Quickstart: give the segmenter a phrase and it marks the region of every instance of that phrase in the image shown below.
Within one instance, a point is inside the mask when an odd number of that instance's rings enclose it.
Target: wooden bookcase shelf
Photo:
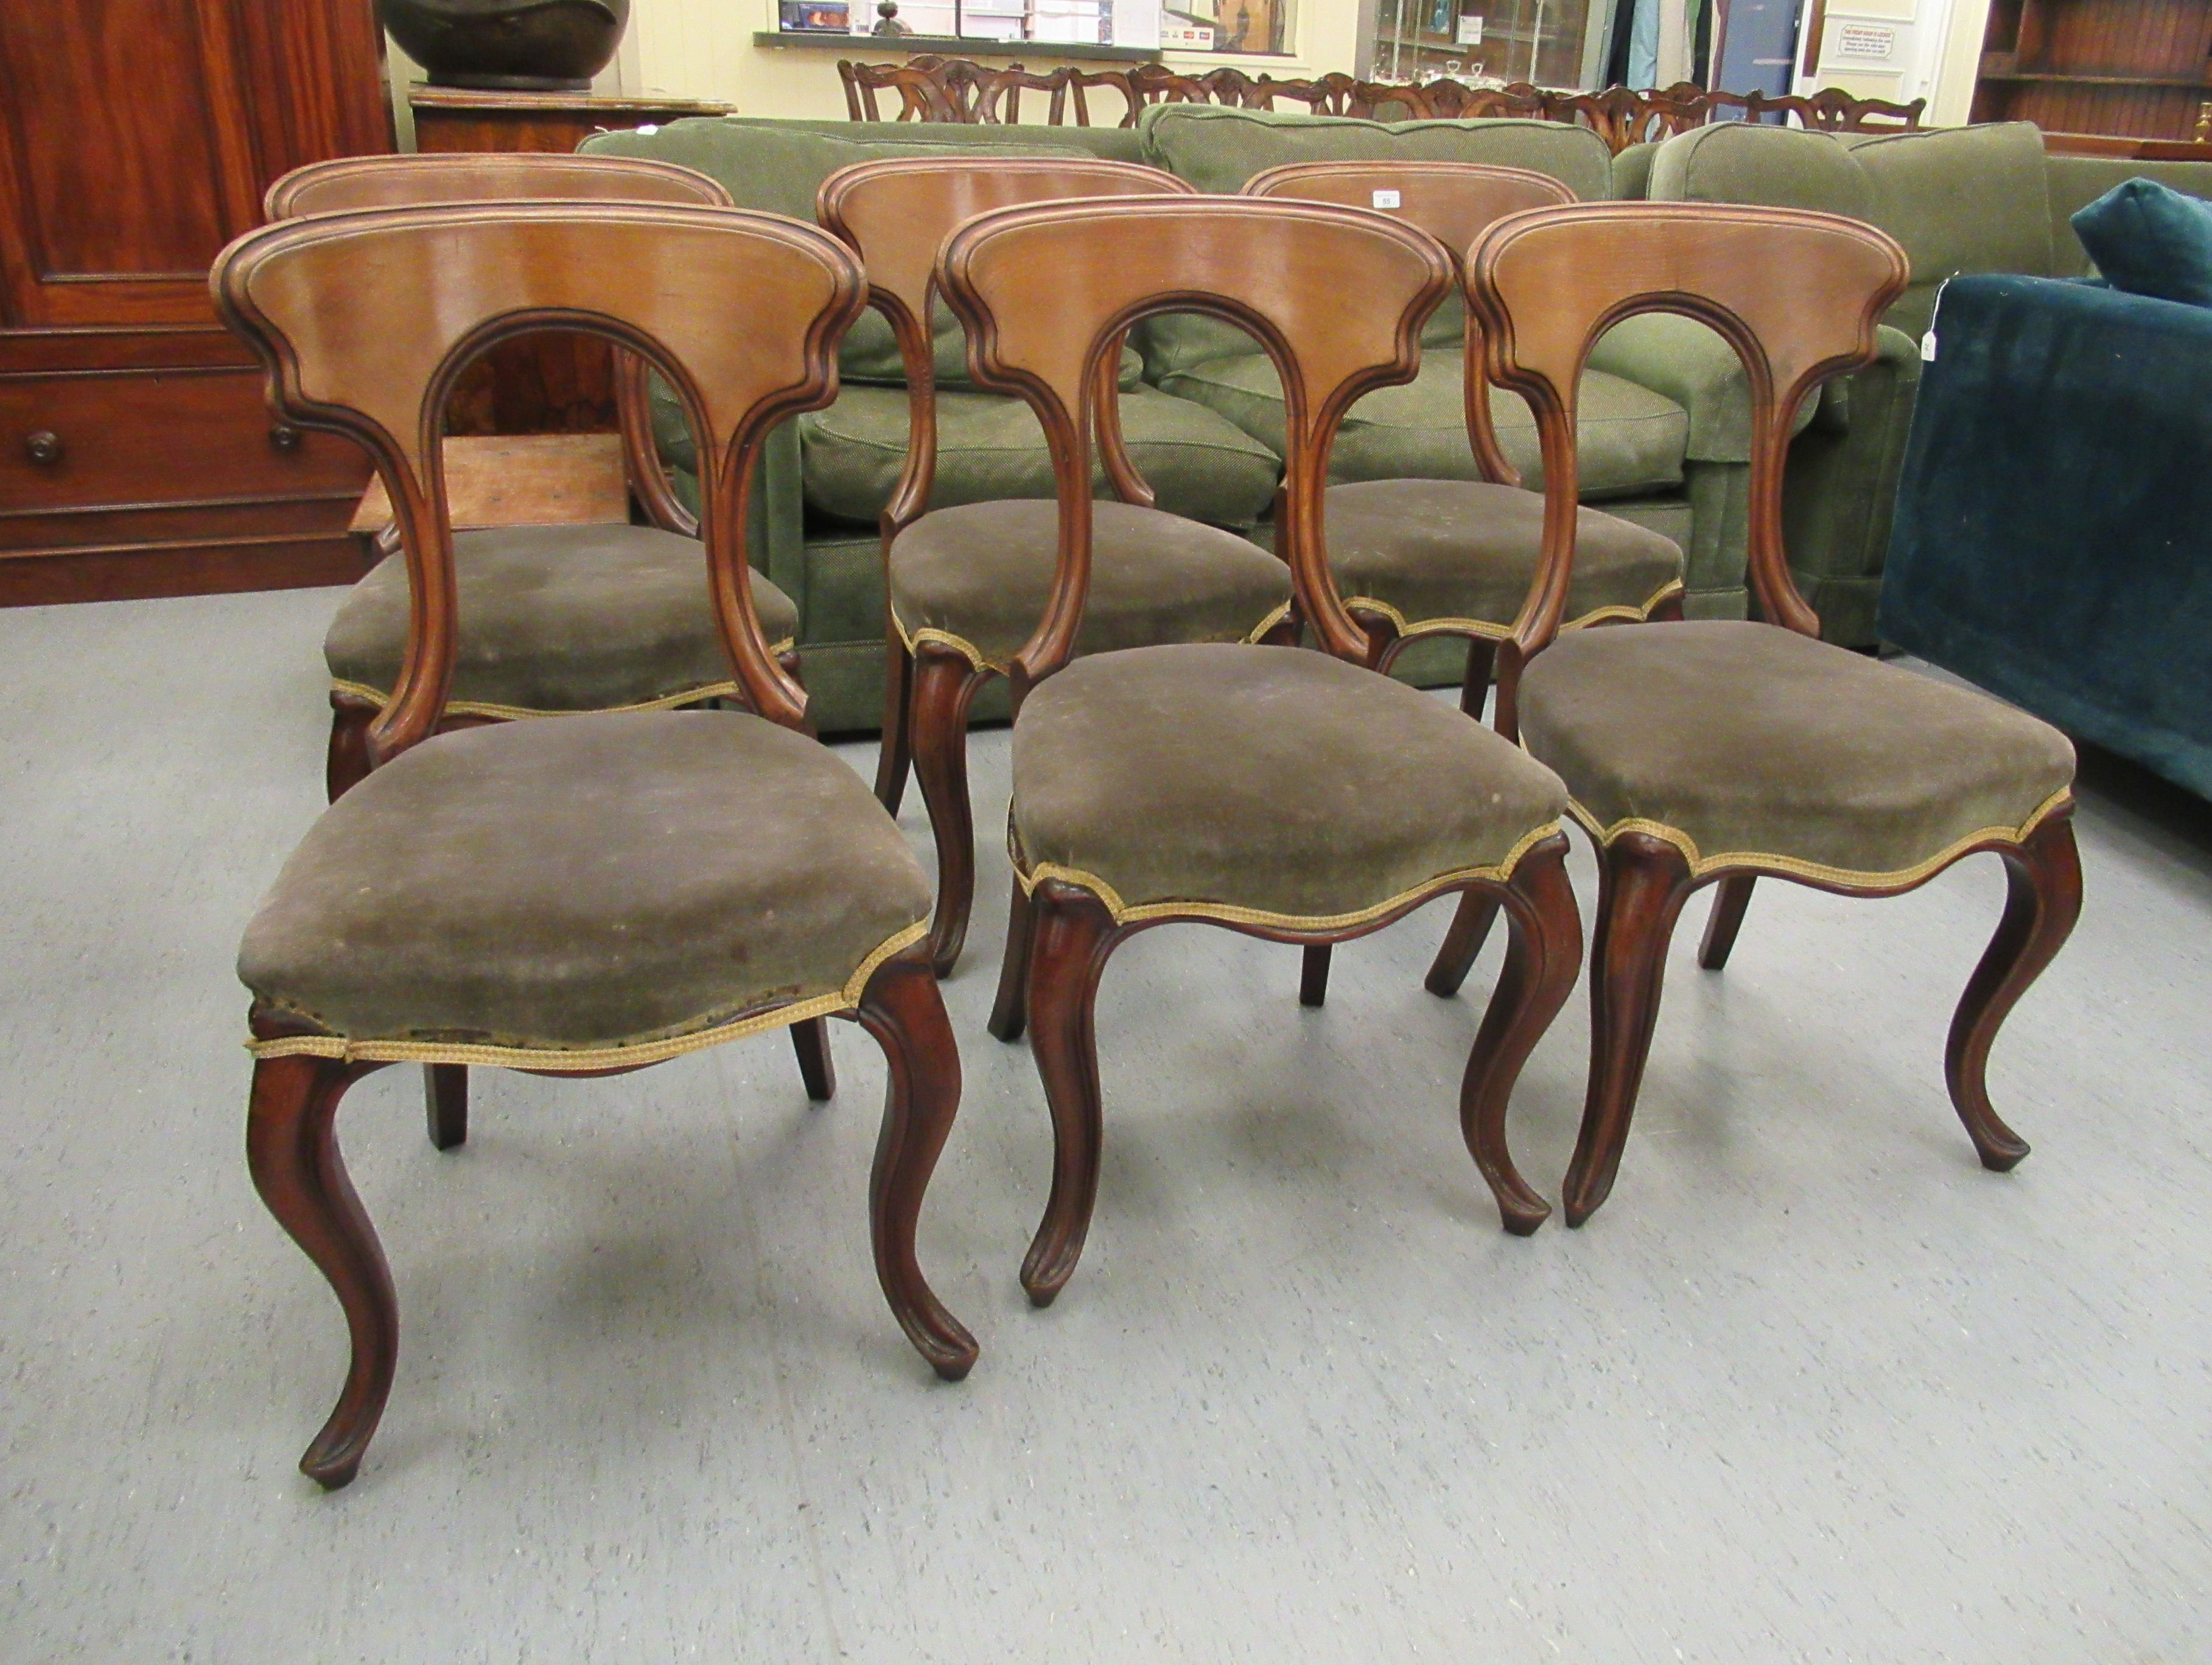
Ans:
[[[1995,0],[1989,15],[1972,115],[1976,121],[2027,119],[2051,131],[2165,140],[2202,140],[2212,132],[2212,0]]]

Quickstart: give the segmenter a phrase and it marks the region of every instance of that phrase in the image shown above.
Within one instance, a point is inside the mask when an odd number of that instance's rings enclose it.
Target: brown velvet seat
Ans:
[[[281,415],[349,438],[372,456],[401,530],[409,605],[396,681],[362,735],[363,774],[309,829],[247,928],[240,954],[254,1064],[246,1154],[258,1194],[328,1280],[344,1310],[353,1345],[343,1390],[300,1466],[326,1487],[353,1480],[392,1390],[398,1349],[398,1297],[375,1231],[344,1171],[334,1118],[353,1082],[393,1061],[425,1066],[431,1143],[447,1150],[467,1139],[467,1070],[483,1065],[556,1075],[619,1073],[775,1028],[790,1032],[810,1098],[835,1092],[825,1018],[857,1020],[884,1048],[889,1089],[869,1190],[869,1236],[879,1284],[902,1329],[939,1376],[957,1380],[975,1360],[975,1340],[931,1291],[916,1260],[914,1231],[930,1176],[958,1108],[959,1060],[925,946],[930,887],[896,827],[859,777],[805,732],[805,694],[771,651],[748,563],[744,493],[775,428],[835,397],[836,343],[862,310],[864,273],[843,244],[797,221],[718,207],[543,200],[332,212],[269,224],[223,250],[210,279],[222,319],[260,358]],[[554,323],[616,344],[665,379],[699,436],[702,540],[665,535],[643,572],[624,564],[635,539],[569,545],[499,593],[557,622],[593,663],[637,651],[617,632],[592,633],[593,585],[642,596],[664,614],[685,588],[724,658],[686,671],[738,691],[746,711],[606,710],[492,723],[452,711],[463,627],[484,587],[459,581],[441,452],[453,382],[504,334]],[[536,684],[489,682],[480,688],[537,698]],[[499,672],[497,629],[473,647]]]
[[[1478,319],[1468,315],[1463,346],[1465,424],[1480,481],[1370,480],[1330,487],[1324,500],[1333,571],[1347,608],[1369,632],[1370,664],[1386,670],[1408,641],[1443,633],[1470,640],[1462,706],[1480,715],[1492,674],[1496,643],[1508,639],[1535,579],[1542,540],[1543,497],[1524,491],[1497,434]],[[1243,187],[1246,196],[1335,203],[1385,211],[1439,240],[1456,264],[1490,224],[1513,213],[1573,202],[1572,191],[1552,177],[1522,169],[1443,161],[1339,161],[1284,165],[1257,174]],[[1564,628],[1680,617],[1685,559],[1674,541],[1618,517],[1578,507],[1581,550]],[[1520,659],[1510,655],[1501,674],[1516,676]]]
[[[848,1010],[878,963],[920,937],[932,902],[927,878],[862,780],[836,755],[806,737],[746,713],[672,712],[597,714],[437,735],[373,772],[319,819],[280,872],[245,934],[238,970],[262,1011],[344,1041],[352,1058],[396,1058],[483,1047],[539,1068],[547,1052],[601,1053],[626,1064],[724,1039],[756,1012],[784,1024],[793,1005]]]
[[[1502,736],[1368,666],[1368,641],[1333,586],[1319,513],[1328,453],[1346,410],[1364,394],[1414,378],[1421,327],[1451,288],[1452,263],[1432,239],[1374,214],[1310,204],[1162,196],[1006,208],[968,221],[944,245],[939,281],[969,331],[975,380],[1024,398],[1045,431],[1060,491],[1054,582],[1036,627],[1006,665],[1016,698],[1010,840],[1015,884],[993,1033],[1009,1042],[1027,1030],[1055,1128],[1053,1190],[1021,1274],[1033,1302],[1049,1303],[1075,1269],[1096,1199],[1103,1118],[1094,1006],[1101,976],[1116,946],[1139,930],[1200,921],[1303,948],[1302,1002],[1323,1004],[1333,945],[1384,928],[1438,895],[1482,896],[1512,915],[1512,942],[1461,1086],[1461,1131],[1511,1231],[1534,1231],[1549,1209],[1515,1171],[1505,1135],[1505,1110],[1521,1065],[1571,989],[1581,956],[1581,926],[1564,868],[1563,784]],[[1164,642],[1077,655],[1102,565],[1091,532],[1110,519],[1090,495],[1092,392],[1133,323],[1188,307],[1193,299],[1258,339],[1291,393],[1279,536],[1299,615],[1319,649],[1260,642]]]
[[[1692,892],[1717,887],[1698,963],[1713,972],[1725,966],[1759,877],[1785,878],[1848,896],[1896,896],[1980,851],[1996,854],[2008,872],[2005,913],[1954,1012],[1944,1060],[1950,1098],[1985,1168],[2008,1170],[2028,1153],[1989,1101],[1987,1058],[2005,1016],[2067,939],[2080,910],[2081,872],[2071,827],[2073,750],[2058,732],[1990,698],[1828,645],[1792,576],[1783,540],[1783,471],[1796,416],[1825,381],[1873,362],[1877,320],[1905,285],[1906,257],[1893,239],[1859,221],[1794,210],[1644,203],[1585,205],[1520,215],[1492,227],[1468,257],[1469,308],[1482,320],[1491,377],[1528,399],[1543,434],[1547,515],[1536,591],[1517,620],[1509,651],[1524,664],[1518,679],[1500,678],[1497,723],[1562,775],[1599,853],[1600,896],[1591,952],[1591,1062],[1582,1129],[1565,1188],[1568,1224],[1579,1226],[1605,1201],[1614,1182],[1649,1054],[1673,927]],[[1661,311],[1697,318],[1730,343],[1753,395],[1747,570],[1759,621],[1678,623],[1560,635],[1579,556],[1572,389],[1597,337],[1626,319]],[[1482,931],[1479,908],[1464,904],[1437,971],[1447,984],[1463,973]]]
[[[1076,649],[1079,655],[1166,641],[1244,641],[1278,624],[1287,611],[1292,584],[1283,562],[1234,533],[1138,505],[1100,501],[1095,505],[1091,589]],[[911,650],[927,642],[960,653],[975,666],[1002,673],[1045,612],[1054,576],[1049,556],[1057,539],[1057,505],[1051,500],[1012,500],[938,510],[903,530],[891,545],[889,584],[893,622]]]
[[[973,901],[975,832],[965,757],[967,717],[975,696],[991,676],[1003,673],[1040,623],[1053,591],[1059,514],[1052,501],[996,501],[929,509],[935,495],[939,414],[929,319],[936,314],[933,260],[948,234],[969,216],[1002,206],[1065,198],[1195,194],[1188,184],[1153,169],[1111,161],[967,155],[883,160],[842,169],[820,187],[817,217],[858,251],[868,265],[872,301],[889,320],[899,342],[908,393],[905,467],[881,519],[888,591],[886,705],[877,781],[878,798],[896,814],[911,766],[921,786],[938,857],[938,900],[931,944],[939,975],[949,975],[963,945]],[[1244,641],[1273,629],[1288,635],[1289,578],[1279,562],[1242,538],[1161,512],[1125,444],[1118,380],[1124,342],[1103,362],[1094,400],[1098,466],[1120,502],[1097,506],[1092,556],[1093,610],[1075,652],[1164,642]],[[1127,408],[1182,404],[1139,389],[1127,395]]]
[[[1568,782],[1577,817],[1601,842],[1627,824],[1680,843],[1693,874],[1713,864],[1742,860],[1868,884],[1905,878],[1946,862],[1959,848],[1996,835],[2021,839],[2069,792],[2075,767],[2072,745],[2050,726],[1989,697],[1784,629],[1752,622],[1707,621],[1670,625],[1665,632],[1595,631],[1563,638],[1530,663],[1520,687],[1522,738]]]
[[[717,635],[695,519],[675,497],[654,451],[643,365],[619,348],[613,355],[627,482],[651,526],[522,526],[461,532],[453,541],[462,633],[447,720],[453,724],[741,697]],[[299,167],[272,184],[264,204],[270,220],[358,209],[529,200],[631,201],[729,207],[730,195],[714,179],[687,167],[642,159],[549,154],[461,153],[345,158]],[[407,569],[390,528],[382,540],[388,553],[347,598],[325,640],[333,719],[325,779],[334,800],[368,768],[363,736],[397,682],[408,616]],[[764,626],[781,653],[797,632],[796,607],[757,573],[750,580]]]
[[[517,527],[456,532],[453,541],[460,629],[449,710],[455,714],[505,718],[686,703],[738,695],[713,612],[699,541],[653,527],[606,525]],[[349,592],[325,637],[325,657],[337,692],[380,707],[397,683],[407,629],[409,598],[404,556],[387,556]],[[797,630],[797,609],[781,591],[756,569],[748,574],[754,605],[773,652],[787,652]]]
[[[1030,884],[1048,878],[1091,890],[1119,920],[1144,919],[1148,910],[1249,922],[1352,926],[1379,917],[1464,875],[1510,872],[1526,848],[1548,835],[1566,806],[1559,778],[1511,744],[1423,693],[1327,654],[1295,647],[1187,645],[1079,659],[1035,689],[1014,731],[1012,839],[1017,865]]]
[[[1351,611],[1387,618],[1400,639],[1444,632],[1492,640],[1504,638],[1530,587],[1541,538],[1544,501],[1540,494],[1486,481],[1394,480],[1336,485],[1325,493],[1324,509],[1332,571]],[[1577,556],[1564,627],[1645,619],[1682,589],[1683,556],[1674,542],[1632,522],[1578,507]]]

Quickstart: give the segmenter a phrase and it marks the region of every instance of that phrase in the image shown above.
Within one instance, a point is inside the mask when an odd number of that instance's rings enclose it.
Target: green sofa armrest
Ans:
[[[1872,365],[1830,386],[1819,420],[1798,436],[1791,449],[1784,495],[1784,543],[1797,585],[1821,620],[1823,638],[1850,647],[1870,647],[1876,641],[1875,618],[1897,488],[1922,367],[1918,341],[1903,331],[1884,325],[1877,331],[1877,358]]]
[[[1747,379],[1736,353],[1717,333],[1693,319],[1670,313],[1652,313],[1628,319],[1607,332],[1592,350],[1588,367],[1626,380],[1670,399],[1687,411],[1689,422],[1686,461],[1746,463],[1750,458],[1750,396]],[[1796,432],[1811,420],[1810,404],[1797,415]]]

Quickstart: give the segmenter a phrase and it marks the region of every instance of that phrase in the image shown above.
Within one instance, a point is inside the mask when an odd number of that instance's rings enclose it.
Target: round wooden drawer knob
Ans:
[[[65,447],[60,437],[52,430],[40,429],[27,434],[24,443],[26,453],[33,463],[43,466],[50,466],[58,463],[65,454]]]
[[[269,434],[270,444],[279,452],[290,453],[297,450],[301,440],[301,430],[291,424],[280,422],[271,426]]]

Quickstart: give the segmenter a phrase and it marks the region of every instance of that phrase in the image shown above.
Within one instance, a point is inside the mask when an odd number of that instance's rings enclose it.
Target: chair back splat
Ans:
[[[936,456],[935,377],[932,327],[938,254],[946,238],[963,222],[981,213],[1008,207],[1074,198],[1195,194],[1195,188],[1163,171],[1133,163],[1039,157],[964,156],[890,158],[842,168],[824,181],[817,197],[817,219],[859,252],[868,273],[869,301],[893,328],[909,389],[909,434],[905,467],[881,518],[886,543],[925,513],[934,483]],[[1103,399],[1102,462],[1121,499],[1151,507],[1153,496],[1126,455],[1111,399]],[[1103,365],[1108,390],[1115,386],[1119,343]]]
[[[1546,482],[1545,544],[1536,580],[1501,652],[1497,726],[1510,737],[1518,732],[1514,696],[1520,666],[1550,643],[1563,618],[1571,572],[1577,524],[1576,394],[1582,372],[1596,340],[1624,319],[1647,313],[1675,313],[1705,322],[1731,344],[1745,366],[1752,402],[1748,552],[1749,588],[1765,620],[1814,636],[1820,623],[1792,580],[1782,542],[1781,491],[1793,415],[1820,383],[1873,361],[1876,323],[1906,283],[1906,256],[1887,234],[1855,220],[1803,210],[1679,203],[1594,204],[1522,213],[1497,222],[1468,254],[1467,278],[1469,312],[1481,320],[1489,380],[1522,395],[1535,414]]]
[[[1010,673],[1017,700],[1067,660],[1083,612],[1091,557],[1090,460],[1104,362],[1134,323],[1156,313],[1191,311],[1247,330],[1272,360],[1285,392],[1286,447],[1278,550],[1290,566],[1299,609],[1323,647],[1337,658],[1364,664],[1367,641],[1334,590],[1322,544],[1321,504],[1328,449],[1349,406],[1373,388],[1411,381],[1418,368],[1419,329],[1451,288],[1452,264],[1432,238],[1381,215],[1331,205],[1218,197],[1158,197],[1071,203],[1002,210],[968,222],[945,244],[939,276],[948,301],[969,331],[972,372],[980,386],[1022,396],[1040,418],[1054,461],[1060,508],[1058,568],[1051,600],[1036,632],[1016,656]]]
[[[440,440],[445,402],[459,373],[495,343],[536,330],[562,329],[599,336],[648,362],[675,391],[699,440],[705,550],[720,635],[755,711],[793,728],[804,725],[804,693],[769,652],[749,594],[744,529],[754,459],[771,428],[788,416],[828,404],[836,394],[835,345],[864,306],[863,274],[850,252],[827,234],[783,218],[714,208],[605,203],[507,203],[491,205],[376,210],[281,222],[239,239],[216,262],[210,282],[220,314],[269,366],[276,401],[290,421],[350,436],[370,452],[395,509],[409,564],[410,611],[405,659],[393,696],[368,733],[372,758],[380,763],[430,734],[446,706],[453,671],[457,602]]]
[[[1572,204],[1577,198],[1564,183],[1533,170],[1453,161],[1352,161],[1287,164],[1266,170],[1248,182],[1243,194],[1256,197],[1323,202],[1389,213],[1437,238],[1458,269],[1468,249],[1498,220],[1522,210]],[[1471,446],[1485,481],[1517,486],[1521,477],[1505,456],[1492,421],[1479,339],[1469,338],[1464,350],[1466,411]]]
[[[643,158],[531,153],[434,153],[343,158],[310,164],[286,173],[271,185],[264,201],[266,218],[274,221],[335,211],[497,201],[551,200],[622,201],[732,207],[732,198],[719,181],[696,169]],[[647,366],[619,349],[613,355],[614,392],[628,481],[656,527],[686,536],[697,536],[697,520],[676,496],[661,467],[652,430]]]

